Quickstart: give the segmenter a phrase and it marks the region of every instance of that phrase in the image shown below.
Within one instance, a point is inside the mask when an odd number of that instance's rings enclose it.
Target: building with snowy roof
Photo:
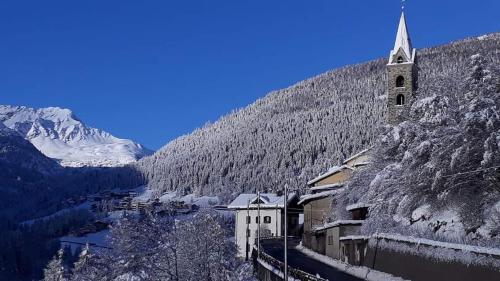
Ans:
[[[302,208],[297,204],[299,199],[296,193],[290,193],[287,200],[285,202],[285,196],[281,194],[269,193],[261,193],[259,197],[258,194],[241,194],[228,205],[228,209],[235,211],[235,242],[238,247],[238,256],[247,258],[251,256],[251,252],[259,235],[258,229],[260,229],[260,238],[284,236],[284,208],[286,203],[288,208],[287,219],[287,232],[289,236],[300,236],[300,231],[299,216],[302,212]]]
[[[307,182],[309,189],[308,194],[303,195],[297,204],[303,206],[304,214],[304,221],[302,238],[302,242],[304,246],[316,252],[323,254],[328,253],[328,255],[335,258],[339,258],[339,237],[347,233],[351,235],[355,234],[356,226],[350,226],[337,225],[329,227],[329,229],[321,229],[325,224],[327,225],[332,219],[332,210],[334,206],[336,195],[344,191],[346,182],[350,179],[354,171],[369,164],[370,157],[369,154],[370,149],[365,149],[348,158],[339,166],[334,166],[324,173]],[[364,213],[358,216],[359,218],[367,215]]]

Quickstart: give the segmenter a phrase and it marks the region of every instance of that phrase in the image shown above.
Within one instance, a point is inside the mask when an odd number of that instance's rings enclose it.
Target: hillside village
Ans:
[[[150,223],[150,217],[179,220],[184,215],[194,219],[205,216],[206,210],[214,210],[227,219],[229,214],[233,237],[227,240],[234,247],[231,254],[225,255],[225,262],[232,263],[234,257],[239,262],[250,263],[254,266],[243,270],[249,279],[244,279],[241,272],[237,273],[239,280],[253,280],[250,273],[262,281],[283,280],[494,280],[500,278],[500,250],[494,247],[483,247],[473,243],[458,243],[448,236],[463,222],[456,218],[434,221],[428,207],[411,210],[411,217],[407,226],[377,225],[386,221],[380,210],[395,203],[369,197],[370,190],[365,194],[359,194],[358,189],[367,189],[379,181],[377,172],[381,169],[384,156],[380,143],[374,142],[369,146],[361,148],[315,177],[307,179],[302,186],[290,186],[286,183],[270,192],[267,187],[261,192],[257,185],[255,193],[238,193],[227,206],[218,205],[219,199],[201,207],[178,196],[192,190],[181,190],[175,194],[158,192],[158,189],[138,192],[134,190],[129,191],[103,192],[67,203],[71,205],[91,202],[90,209],[97,214],[112,214],[105,218],[83,227],[76,236],[85,235],[118,227],[120,231],[120,221],[112,213],[121,213],[120,218],[127,220],[131,214]],[[400,18],[394,46],[390,53],[386,67],[387,75],[386,128],[393,128],[388,134],[399,138],[397,129],[407,125],[413,116],[414,106],[422,101],[419,80],[419,71],[426,71],[419,63],[417,50],[413,48],[404,12]],[[85,245],[85,239],[80,240],[65,236],[61,242]],[[401,230],[419,226],[421,233]],[[399,229],[393,232],[389,226]],[[235,276],[225,272],[225,276]],[[140,226],[127,226],[133,229]]]
[[[407,280],[495,280],[500,278],[499,264],[500,256],[499,250],[400,235],[378,233],[371,235],[364,234],[362,228],[370,214],[372,204],[377,202],[360,201],[347,205],[344,210],[338,211],[338,206],[343,206],[339,194],[349,193],[349,183],[353,175],[372,165],[374,149],[369,147],[349,157],[341,163],[307,182],[307,193],[299,197],[293,191],[286,199],[282,192],[275,194],[258,193],[254,194],[241,194],[228,207],[236,211],[235,239],[239,250],[238,255],[248,260],[251,255],[260,280]],[[390,54],[387,66],[388,86],[387,104],[388,112],[387,124],[396,125],[405,121],[418,86],[418,72],[417,51],[412,46],[404,13],[402,13],[399,24],[394,47]],[[301,222],[297,231],[297,220]]]
[[[329,281],[476,280],[500,280],[500,81],[499,54],[500,34],[487,35],[428,49],[414,49],[404,11],[400,17],[394,45],[387,58],[331,71],[276,92],[172,142],[153,154],[138,143],[113,137],[104,131],[87,127],[68,110],[52,108],[38,110],[25,107],[0,106],[0,138],[15,153],[19,149],[13,144],[22,138],[28,156],[20,158],[16,153],[8,154],[10,163],[23,162],[22,174],[10,168],[3,170],[16,188],[25,184],[26,188],[6,193],[7,202],[0,202],[16,219],[0,221],[6,229],[0,242],[0,280],[9,280],[21,272],[21,280],[34,280],[41,267],[46,281],[189,281],[204,280],[271,281],[280,280]],[[78,162],[48,156],[44,149],[53,152],[54,135],[69,133],[76,123],[83,148],[88,146],[86,131],[96,132],[108,147],[99,158]],[[115,149],[125,156],[123,163],[106,163],[106,154]],[[21,192],[43,194],[38,199],[20,196]],[[99,168],[85,165],[96,162],[105,164]],[[38,113],[49,115],[49,119],[39,118]],[[70,150],[81,150],[77,142]],[[47,196],[57,189],[59,194]],[[28,246],[18,242],[29,240]]]

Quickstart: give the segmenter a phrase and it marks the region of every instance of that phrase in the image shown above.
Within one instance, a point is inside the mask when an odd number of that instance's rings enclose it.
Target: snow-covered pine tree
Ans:
[[[346,216],[344,209],[347,204],[361,201],[372,205],[368,222],[363,229],[367,233],[379,231],[419,234],[431,238],[463,242],[465,240],[473,241],[478,239],[484,243],[500,243],[495,234],[499,231],[500,190],[498,173],[500,165],[499,151],[500,113],[500,71],[496,66],[500,60],[498,55],[486,59],[480,55],[473,55],[468,66],[456,69],[452,74],[444,74],[436,77],[432,83],[423,83],[408,113],[409,120],[393,127],[386,127],[384,132],[378,139],[372,154],[372,165],[355,174],[336,211],[338,215]]]
[[[63,262],[63,257],[64,253],[63,249],[60,249],[54,257],[48,264],[44,270],[44,281],[68,281],[66,268],[64,267]]]
[[[253,191],[258,187],[262,190],[273,191],[283,179],[290,180],[289,185],[304,189],[308,180],[354,153],[371,146],[379,133],[379,128],[386,122],[387,102],[386,88],[387,78],[385,73],[386,59],[380,59],[366,63],[337,69],[298,83],[286,89],[276,91],[246,107],[235,111],[204,127],[171,142],[153,155],[132,165],[144,175],[145,180],[152,189],[161,191],[174,190],[207,194],[217,194],[229,201],[234,194]],[[488,61],[498,60],[499,33],[477,38],[472,38],[433,48],[419,50],[419,90],[416,95],[436,94],[436,100],[431,102],[445,105],[448,101],[456,106],[457,100],[454,96],[467,74],[466,66],[469,57],[480,51]],[[442,96],[442,92],[452,94]],[[442,109],[435,107],[436,112]]]
[[[70,280],[73,281],[105,281],[112,280],[107,272],[110,272],[110,267],[109,260],[107,261],[106,259],[101,256],[93,254],[88,244],[87,243],[81,252],[80,252],[78,260],[74,264],[74,266]]]

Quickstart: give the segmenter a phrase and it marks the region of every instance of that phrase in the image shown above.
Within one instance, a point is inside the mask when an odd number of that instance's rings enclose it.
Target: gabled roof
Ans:
[[[338,189],[330,190],[317,193],[313,194],[308,194],[300,197],[300,201],[296,204],[300,205],[304,204],[310,201],[316,200],[328,197],[331,197],[344,191],[346,189],[342,188],[340,188]]]
[[[333,184],[328,184],[319,186],[311,187],[309,190],[309,192],[314,193],[312,194],[319,192],[333,190],[341,188],[344,186],[344,183],[335,183]]]
[[[241,194],[229,204],[227,208],[230,209],[245,209],[248,207],[252,209],[257,208],[258,204],[258,199],[257,194]],[[284,195],[279,196],[273,193],[261,193],[260,196],[261,201],[260,208],[284,208]],[[296,193],[292,193],[288,194],[288,198],[287,203],[289,204],[291,200],[296,197]]]
[[[352,225],[362,225],[363,223],[363,221],[359,220],[337,220],[337,221],[326,223],[323,225],[316,226],[314,229],[314,231],[320,231],[335,227],[341,226]]]
[[[306,183],[308,184],[306,185],[311,185],[325,178],[340,172],[346,169],[348,169],[352,170],[352,168],[348,166],[344,165],[342,166],[335,166],[330,168],[326,173],[322,174]]]
[[[346,211],[351,211],[364,208],[368,208],[371,207],[371,204],[366,203],[362,202],[360,202],[346,206]]]
[[[350,161],[355,159],[359,157],[364,155],[365,154],[372,149],[370,148],[372,147],[365,149],[359,152],[345,160],[344,161],[343,163],[344,165]]]

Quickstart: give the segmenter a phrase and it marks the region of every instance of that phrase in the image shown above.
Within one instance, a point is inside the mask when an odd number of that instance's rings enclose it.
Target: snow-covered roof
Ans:
[[[371,204],[360,202],[357,203],[349,205],[346,207],[346,211],[350,211],[363,208],[368,208],[372,205]]]
[[[318,226],[314,228],[314,231],[319,231],[328,229],[334,227],[346,225],[360,225],[364,222],[360,220],[338,220],[333,222],[324,224],[325,225]]]
[[[258,200],[257,194],[241,194],[228,205],[228,209],[245,209],[248,207],[252,209],[257,208],[258,204],[257,203],[257,198]],[[260,204],[260,208],[284,208],[284,195],[279,196],[274,193],[261,193],[260,198],[263,203]],[[291,200],[296,197],[296,193],[292,193],[288,194],[288,198],[287,202],[290,203]]]
[[[402,49],[408,60],[412,60],[412,54],[413,50],[412,46],[411,41],[407,27],[406,20],[404,12],[402,12],[398,28],[397,34],[393,51],[392,50],[392,55],[396,54],[399,50],[400,49]]]
[[[342,183],[335,183],[333,184],[329,184],[318,186],[312,187],[308,190],[313,193],[314,193],[318,191],[325,191],[337,189],[342,187],[345,185]]]
[[[359,152],[345,160],[344,160],[343,164],[345,165],[346,163],[363,155],[368,152],[371,148],[366,148],[368,149],[365,149]]]
[[[344,236],[339,238],[340,241],[355,240],[367,240],[371,237],[369,236],[357,235],[350,235],[348,236]]]
[[[298,205],[304,204],[305,203],[309,201],[323,198],[331,196],[333,196],[344,191],[344,188],[338,188],[340,189],[336,189],[322,192],[313,194],[308,194],[300,197],[300,202],[299,200]]]
[[[351,167],[344,165],[342,166],[334,166],[329,169],[326,173],[322,174],[306,183],[309,185],[311,185],[327,177],[340,172],[346,169],[352,169]]]
[[[355,164],[352,166],[355,168],[361,167],[359,166],[365,166],[371,164],[371,162],[360,162]]]

